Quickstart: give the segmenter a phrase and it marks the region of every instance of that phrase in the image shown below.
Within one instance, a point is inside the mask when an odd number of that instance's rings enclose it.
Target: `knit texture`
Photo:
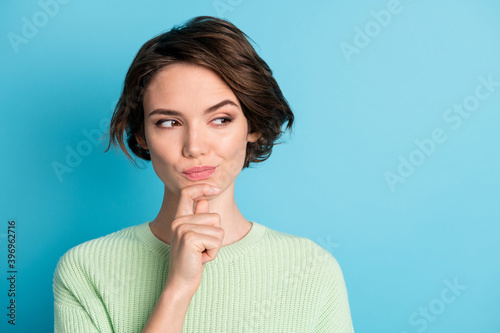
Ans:
[[[232,244],[221,247],[216,258],[205,265],[200,286],[191,301],[184,321],[183,332],[210,333],[280,332],[308,332],[341,333],[353,331],[347,292],[340,266],[334,257],[319,245],[311,240],[273,230],[256,222],[252,222],[252,228],[243,238]],[[157,238],[150,229],[148,221],[81,244],[70,249],[61,257],[55,271],[53,284],[55,319],[55,332],[87,333],[96,332],[107,333],[115,332],[126,333],[141,332],[157,302],[165,284],[168,272],[170,246]]]

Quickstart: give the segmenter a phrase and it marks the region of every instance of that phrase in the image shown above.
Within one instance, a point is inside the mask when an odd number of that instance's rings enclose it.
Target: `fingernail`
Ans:
[[[218,193],[220,190],[221,189],[215,186],[211,186],[211,192],[216,193]]]

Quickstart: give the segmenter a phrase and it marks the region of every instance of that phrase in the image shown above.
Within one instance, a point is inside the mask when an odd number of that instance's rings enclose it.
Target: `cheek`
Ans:
[[[160,166],[164,167],[168,165],[172,165],[175,157],[173,153],[176,149],[176,145],[178,145],[174,137],[166,135],[160,131],[156,130],[149,133],[148,140],[150,153],[152,162],[155,162]]]
[[[226,151],[231,153],[227,155],[228,161],[228,171],[232,173],[239,173],[242,169],[244,162],[246,154],[246,145],[247,145],[245,137],[235,137],[231,138],[225,142]]]
[[[164,183],[166,182],[166,176],[168,176],[167,167],[168,169],[168,164],[164,161],[163,157],[159,155],[150,148],[151,164],[152,162],[153,168],[154,170],[159,179]]]
[[[165,145],[157,144],[153,144],[149,146],[150,150],[151,162],[152,163],[154,171],[163,183],[166,184],[170,183],[173,180],[171,180],[174,168],[175,157],[170,152],[173,150]]]

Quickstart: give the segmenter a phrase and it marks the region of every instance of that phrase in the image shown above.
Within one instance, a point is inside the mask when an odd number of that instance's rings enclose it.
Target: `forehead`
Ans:
[[[145,111],[160,107],[180,109],[206,108],[218,103],[222,100],[229,99],[239,106],[239,102],[230,87],[213,71],[205,67],[193,64],[183,63],[174,63],[163,68],[153,77],[144,95],[144,107]]]

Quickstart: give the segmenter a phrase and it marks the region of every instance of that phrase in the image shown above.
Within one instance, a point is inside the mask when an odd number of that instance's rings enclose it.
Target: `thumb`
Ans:
[[[195,211],[194,209],[194,214],[207,213],[209,213],[209,205],[208,200],[204,199],[200,199],[202,200],[197,201]]]

